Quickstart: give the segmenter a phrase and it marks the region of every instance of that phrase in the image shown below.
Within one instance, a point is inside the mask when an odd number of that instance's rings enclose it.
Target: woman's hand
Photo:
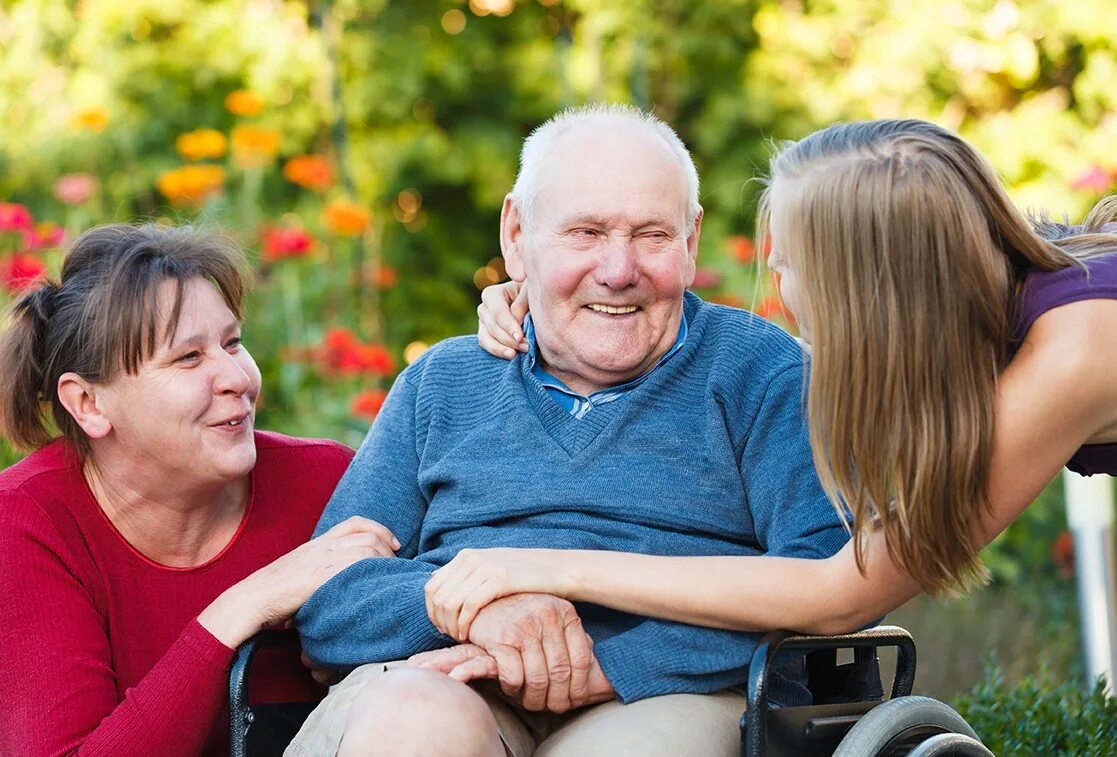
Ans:
[[[261,629],[281,624],[290,619],[316,590],[347,567],[365,558],[394,556],[400,545],[389,529],[372,520],[355,515],[255,572],[222,593],[198,617],[199,622],[228,647],[234,648]]]
[[[516,351],[527,352],[528,346],[523,334],[522,325],[528,311],[528,303],[526,289],[518,282],[511,281],[500,284],[487,286],[482,292],[482,302],[477,308],[479,322],[478,337],[480,346],[494,356],[506,359],[514,358]]]
[[[468,640],[470,626],[478,613],[490,603],[502,597],[522,593],[540,593],[563,597],[572,583],[572,578],[565,575],[563,565],[571,563],[562,556],[573,557],[571,553],[558,550],[494,548],[490,549],[463,549],[446,565],[434,572],[425,587],[426,606],[429,618],[439,630],[460,641]]]

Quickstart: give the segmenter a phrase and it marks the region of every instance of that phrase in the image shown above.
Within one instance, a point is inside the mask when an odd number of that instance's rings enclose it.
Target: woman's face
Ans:
[[[788,223],[792,216],[787,209],[787,189],[776,184],[771,194],[769,231],[771,236],[771,250],[767,262],[768,267],[775,276],[782,301],[795,319],[799,327],[800,336],[804,342],[810,344],[810,331],[801,295],[798,272],[796,267],[798,256],[791,246],[793,238],[789,233]]]
[[[240,341],[240,324],[212,283],[195,278],[183,284],[183,302],[177,330],[168,342],[162,341],[134,376],[122,372],[112,381],[97,388],[97,404],[112,426],[102,443],[113,445],[113,451],[135,461],[137,473],[147,476],[166,476],[168,485],[227,483],[247,474],[255,464],[256,454],[253,433],[255,402],[260,389],[261,376],[255,362]],[[161,285],[158,295],[161,312],[169,312],[175,296],[175,283],[170,280]]]

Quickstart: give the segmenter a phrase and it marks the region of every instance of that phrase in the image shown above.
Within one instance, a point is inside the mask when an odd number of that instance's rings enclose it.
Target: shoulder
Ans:
[[[83,495],[84,481],[81,476],[76,455],[59,440],[39,450],[0,473],[0,553],[21,561],[33,554],[51,553],[68,562],[77,554],[87,554],[87,541],[97,538],[82,525],[88,523],[90,512],[79,512],[81,504],[88,501]]]
[[[496,385],[520,358],[510,361],[494,357],[480,348],[476,335],[449,338],[430,347],[397,378],[395,387],[405,383],[415,392],[428,398],[449,401],[459,397],[477,397],[477,392]]]
[[[770,381],[789,372],[797,373],[801,378],[808,360],[808,353],[803,343],[775,324],[749,311],[722,305],[704,302],[688,295],[687,307],[688,319],[699,341],[697,348],[702,356],[710,361],[711,374],[723,385],[753,394]]]
[[[1053,271],[1039,271],[1029,274],[1025,280],[1018,299],[1015,329],[1015,342],[1021,342],[1036,322],[1048,312],[1069,304],[1091,300],[1103,301],[1117,299],[1117,251],[1110,254],[1084,260],[1082,266],[1075,265]]]
[[[257,430],[255,434],[257,453],[256,470],[270,473],[284,471],[304,477],[311,475],[323,477],[336,481],[344,471],[355,453],[351,448],[334,440],[293,437],[269,431]]]

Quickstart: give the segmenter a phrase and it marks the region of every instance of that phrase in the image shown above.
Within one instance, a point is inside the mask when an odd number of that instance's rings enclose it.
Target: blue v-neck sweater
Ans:
[[[433,347],[398,377],[377,419],[326,508],[317,534],[354,514],[374,519],[391,529],[403,545],[396,558],[374,558],[352,565],[316,592],[296,616],[309,657],[333,668],[394,659],[455,643],[432,626],[425,612],[423,588],[431,573],[465,547],[536,547],[614,550],[671,555],[734,555],[831,556],[848,538],[813,469],[804,420],[803,353],[796,342],[777,327],[749,313],[703,302],[688,292],[684,307],[690,330],[681,351],[620,400],[598,406],[578,420],[554,402],[520,356],[509,362],[486,355],[473,337],[454,338]],[[744,683],[756,635],[642,617],[582,603],[578,609],[603,671],[624,703],[663,694],[711,692]]]

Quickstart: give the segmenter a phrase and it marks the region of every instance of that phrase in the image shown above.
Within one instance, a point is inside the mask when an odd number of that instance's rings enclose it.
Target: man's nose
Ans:
[[[638,252],[634,242],[631,238],[618,236],[611,236],[599,259],[595,275],[597,283],[612,289],[623,289],[636,284],[639,280]]]

